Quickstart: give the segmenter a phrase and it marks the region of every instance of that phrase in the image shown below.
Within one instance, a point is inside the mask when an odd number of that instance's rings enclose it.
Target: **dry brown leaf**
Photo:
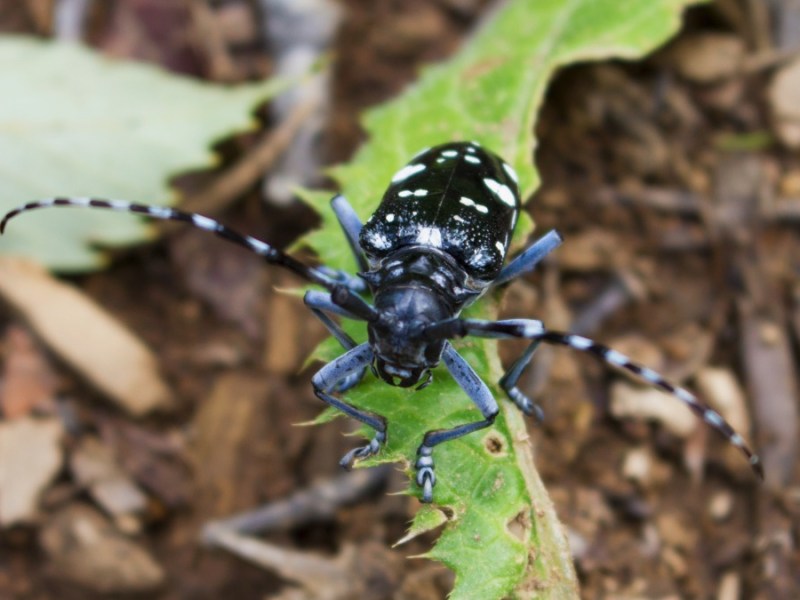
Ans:
[[[74,287],[58,281],[35,263],[3,256],[0,260],[0,296],[25,318],[36,333],[56,354],[123,409],[135,416],[141,416],[158,409],[164,410],[171,406],[171,393],[158,372],[157,359],[144,344],[113,317]]]
[[[109,514],[114,517],[118,528],[128,533],[138,532],[140,528],[139,516],[146,511],[148,499],[145,495],[120,466],[111,448],[100,440],[92,436],[84,436],[72,453],[69,462],[74,479],[88,490],[93,499]]]
[[[13,421],[0,423],[0,525],[5,526],[32,519],[37,512],[39,495],[59,470],[62,459],[62,451],[60,445],[63,429],[61,423],[55,419],[38,419],[24,417]]]
[[[668,50],[666,58],[678,72],[681,76],[695,83],[706,84],[712,83],[735,76],[741,69],[746,51],[745,45],[740,37],[730,34],[704,32],[698,34],[683,36]]]
[[[109,594],[139,593],[151,591],[160,586],[165,578],[163,570],[143,547],[119,533],[97,512],[85,505],[74,504],[57,513],[45,524],[40,536],[41,544],[48,556],[53,573],[59,578],[74,582],[93,590]]]
[[[772,82],[768,89],[767,97],[768,103],[773,119],[773,128],[775,133],[785,145],[791,148],[797,148],[800,144],[800,102],[800,60],[796,60],[779,69],[774,77]]]
[[[11,420],[30,414],[34,411],[51,412],[54,397],[57,387],[57,379],[46,357],[26,329],[19,326],[11,325],[6,330],[4,340],[6,358],[2,371],[3,388],[0,397],[0,408],[5,419]]]

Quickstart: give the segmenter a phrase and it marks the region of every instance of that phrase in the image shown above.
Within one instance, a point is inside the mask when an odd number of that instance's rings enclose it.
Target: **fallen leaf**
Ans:
[[[704,32],[699,34],[684,36],[669,48],[666,53],[666,58],[681,76],[695,83],[708,84],[732,77],[740,71],[746,52],[745,44],[740,36],[729,34]]]
[[[50,567],[56,576],[79,584],[87,588],[108,594],[140,593],[154,590],[163,583],[165,576],[163,570],[147,551],[138,544],[119,533],[98,513],[85,505],[76,504],[67,507],[53,516],[44,526],[40,535],[40,542],[50,561]]]
[[[37,409],[43,412],[52,412],[53,400],[57,387],[57,379],[48,361],[28,331],[21,326],[10,325],[5,332],[4,341],[6,359],[0,376],[3,382],[2,393],[0,397],[0,408],[5,419],[12,420],[29,414]]]
[[[13,421],[0,423],[0,524],[5,527],[17,523],[31,520],[36,514],[39,496],[59,470],[62,459],[60,443],[63,431],[60,421],[53,419],[38,419],[24,417]]]
[[[767,99],[769,108],[772,115],[772,125],[775,133],[783,143],[790,148],[800,147],[800,108],[800,60],[794,60],[777,71],[767,92]]]
[[[171,406],[171,393],[159,374],[157,359],[144,344],[113,317],[74,287],[58,281],[35,263],[9,257],[0,257],[0,296],[22,315],[41,339],[61,358],[119,406],[134,416],[141,416],[158,409],[164,410]]]
[[[70,459],[70,467],[75,479],[81,486],[86,487],[94,500],[109,514],[115,519],[118,528],[127,532],[137,532],[140,528],[139,515],[143,514],[147,507],[147,497],[123,470],[118,463],[111,448],[96,438],[90,436],[82,439],[79,445],[72,453]]]

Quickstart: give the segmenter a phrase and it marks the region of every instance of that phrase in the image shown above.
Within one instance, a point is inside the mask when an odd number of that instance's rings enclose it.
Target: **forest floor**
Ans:
[[[797,459],[800,346],[800,165],[786,89],[800,89],[800,74],[792,50],[800,47],[800,30],[774,27],[755,3],[729,1],[691,10],[681,35],[643,62],[574,65],[558,73],[539,118],[537,160],[543,184],[527,205],[540,233],[556,227],[567,241],[537,273],[508,287],[503,314],[543,319],[550,327],[586,334],[684,383],[732,421],[763,455],[768,479],[761,485],[735,450],[696,419],[687,422],[677,402],[642,390],[590,359],[565,349],[542,349],[525,385],[546,411],[546,422],[529,426],[535,461],[566,527],[585,599],[757,598],[774,600],[800,598],[800,463]],[[357,480],[339,482],[338,458],[353,446],[352,425],[343,419],[317,427],[296,427],[319,414],[305,359],[326,334],[295,296],[279,293],[297,281],[236,248],[199,231],[170,228],[154,244],[117,252],[107,270],[63,279],[108,311],[153,350],[176,403],[169,413],[140,419],[113,405],[42,345],[32,324],[0,302],[0,429],[33,415],[56,415],[63,423],[58,471],[39,495],[35,519],[0,531],[0,598],[284,598],[444,599],[453,581],[446,568],[412,556],[425,552],[436,538],[427,535],[395,548],[419,502],[398,492],[408,484],[402,469],[356,471]],[[364,138],[357,121],[363,110],[392,97],[413,81],[421,65],[449,57],[486,13],[483,0],[344,1],[332,47],[329,107],[318,145],[324,166],[347,160]],[[212,9],[202,2],[131,0],[97,4],[85,26],[84,39],[109,55],[157,63],[173,71],[226,82],[270,76],[275,66],[252,2],[229,0]],[[286,569],[281,574],[202,543],[200,534],[209,522],[299,495],[321,482],[363,490],[320,514],[304,515],[295,503],[263,538]],[[212,213],[223,222],[284,248],[318,222],[308,207],[264,201],[259,184]],[[51,35],[52,2],[0,0],[0,32]],[[256,136],[249,134],[220,145],[224,169],[253,151]],[[2,461],[36,452],[40,437],[26,434]],[[216,174],[180,178],[190,208],[193,194]],[[268,133],[281,125],[264,110],[263,130]],[[784,25],[799,17],[776,1]],[[90,475],[99,472],[114,482],[111,493]],[[501,350],[506,364],[521,347],[510,343]],[[98,541],[89,551],[82,534]]]

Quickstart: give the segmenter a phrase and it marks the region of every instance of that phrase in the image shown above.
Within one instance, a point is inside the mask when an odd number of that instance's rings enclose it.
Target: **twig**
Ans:
[[[92,0],[57,0],[53,17],[53,29],[54,37],[62,41],[78,41],[82,39],[88,11]]]
[[[216,213],[255,184],[289,145],[294,135],[306,119],[316,109],[316,102],[309,100],[297,106],[292,112],[289,117],[273,130],[263,135],[255,147],[238,162],[213,181],[206,190],[194,196],[186,202],[184,208],[194,211],[212,214]]]
[[[210,546],[219,545],[219,536],[231,531],[250,534],[287,529],[311,522],[315,522],[332,517],[341,506],[353,503],[381,487],[387,480],[391,467],[387,465],[374,468],[359,469],[332,479],[322,481],[296,493],[286,499],[274,502],[252,511],[238,514],[228,518],[209,522],[203,529],[201,537],[204,544]]]

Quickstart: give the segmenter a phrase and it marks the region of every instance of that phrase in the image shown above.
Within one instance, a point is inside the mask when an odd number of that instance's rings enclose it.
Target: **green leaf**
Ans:
[[[451,61],[428,69],[401,97],[369,112],[364,119],[369,139],[351,162],[330,171],[362,219],[374,211],[392,174],[423,148],[449,141],[474,139],[503,156],[518,171],[524,198],[531,194],[539,181],[531,160],[536,143],[532,128],[548,81],[557,67],[577,61],[610,57],[638,57],[665,41],[678,28],[682,10],[690,0],[515,0],[505,3]],[[438,476],[433,498],[451,516],[436,546],[427,555],[453,568],[457,580],[450,598],[487,600],[512,596],[528,598],[577,598],[576,578],[563,531],[532,464],[525,421],[495,384],[502,374],[494,341],[469,339],[457,347],[500,400],[501,413],[493,427],[438,446],[433,452]],[[388,442],[383,452],[368,463],[398,461],[411,466],[424,432],[479,419],[479,413],[443,368],[434,372],[434,383],[420,392],[390,387],[368,374],[363,383],[347,393],[347,399],[355,405],[388,417]],[[327,264],[352,270],[354,263],[323,194],[309,193],[307,198],[323,216],[324,228],[305,238]],[[469,311],[471,315],[491,319],[496,313],[496,299],[488,298]],[[411,533],[428,529],[433,516],[427,509],[413,522]],[[527,237],[531,230],[518,227],[517,237]],[[411,493],[420,495],[413,483]]]
[[[107,59],[81,46],[48,42],[17,36],[0,37],[0,210],[2,214],[23,202],[53,196],[97,196],[163,204],[175,203],[175,195],[168,182],[176,174],[213,165],[215,159],[209,148],[212,142],[256,124],[251,115],[253,107],[280,90],[275,82],[223,87],[168,73],[156,67]],[[94,246],[123,246],[151,237],[150,229],[139,218],[127,218],[101,211],[38,211],[12,223],[13,234],[0,237],[0,253],[32,258],[55,270],[82,271],[99,267],[104,255]]]

